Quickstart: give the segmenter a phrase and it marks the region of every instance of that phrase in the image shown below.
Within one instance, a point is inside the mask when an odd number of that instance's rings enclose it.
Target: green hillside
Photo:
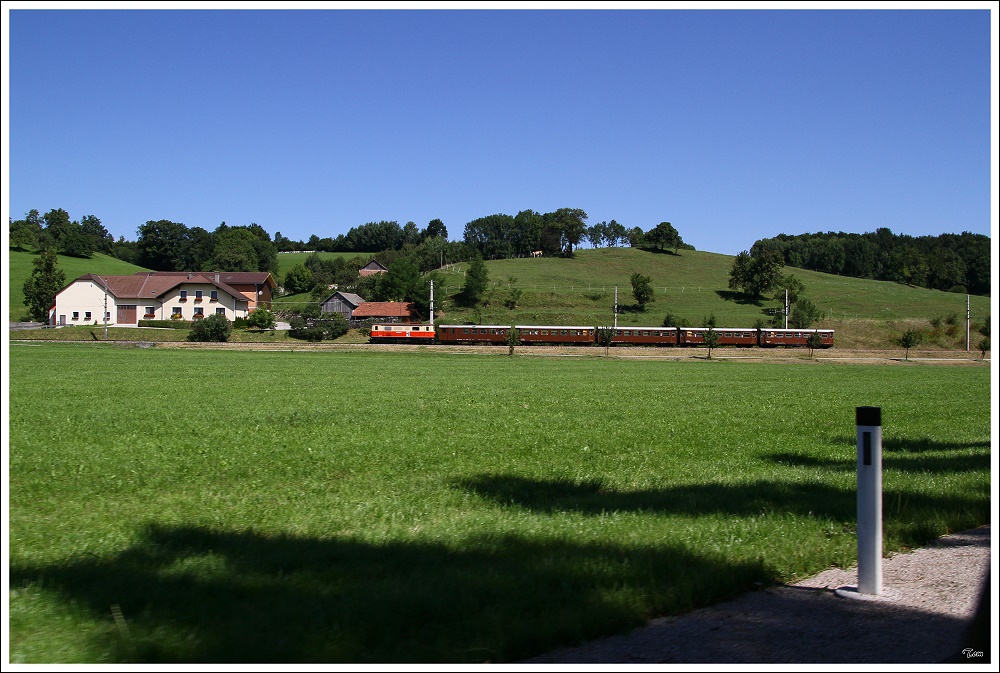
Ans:
[[[91,273],[113,275],[126,275],[147,269],[117,259],[101,253],[94,253],[93,257],[89,259],[62,256],[58,256],[58,267],[65,272],[67,284],[76,278]],[[38,256],[32,253],[12,250],[8,254],[9,267],[8,284],[8,303],[11,321],[27,320],[27,308],[24,303],[23,288],[24,283],[30,276],[34,268],[32,262]]]
[[[696,325],[713,313],[720,324],[735,326],[751,325],[759,318],[768,318],[767,309],[780,308],[781,301],[748,302],[728,291],[728,279],[733,260],[732,256],[685,250],[678,255],[650,252],[629,248],[579,250],[574,258],[511,259],[486,262],[495,301],[482,313],[485,322],[489,317],[504,325],[512,315],[521,321],[537,316],[538,320],[587,324],[611,320],[616,285],[621,306],[634,304],[629,277],[637,272],[651,277],[656,297],[646,313],[622,312],[618,318],[620,324],[660,324],[667,311]],[[964,319],[966,296],[884,282],[831,275],[786,267],[786,273],[793,273],[805,286],[805,294],[822,310],[826,320],[891,320],[926,319],[958,312]],[[465,265],[459,263],[445,273],[445,295],[449,296],[461,287]],[[511,311],[501,306],[512,276],[513,286],[524,290],[518,310]],[[989,315],[989,297],[971,297],[973,317]],[[473,313],[446,300],[443,309],[462,319]]]
[[[769,309],[781,309],[781,301],[750,302],[727,289],[733,256],[682,249],[679,255],[624,248],[580,250],[573,259],[552,258],[487,261],[492,296],[488,306],[479,312],[459,305],[453,299],[462,285],[466,264],[453,265],[444,271],[444,287],[436,288],[436,321],[505,324],[609,324],[614,320],[613,305],[617,285],[619,306],[618,325],[661,325],[667,312],[696,326],[713,314],[719,326],[750,327],[759,319],[770,320]],[[794,274],[805,285],[805,295],[824,313],[821,325],[839,330],[838,343],[847,347],[890,347],[895,334],[911,326],[927,330],[926,346],[964,349],[966,296],[887,282],[844,277],[785,267],[785,272]],[[651,277],[656,299],[644,313],[633,311],[630,277],[637,272]],[[990,315],[989,297],[972,296],[971,309],[974,330]],[[511,286],[523,290],[516,310],[503,306]],[[929,322],[940,317],[943,326],[935,331]],[[946,325],[949,315],[959,321],[954,327]]]

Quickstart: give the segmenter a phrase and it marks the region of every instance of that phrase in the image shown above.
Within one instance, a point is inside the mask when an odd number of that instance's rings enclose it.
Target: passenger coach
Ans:
[[[792,347],[799,347],[808,346],[807,339],[814,333],[819,334],[821,340],[820,348],[831,348],[834,344],[834,330],[814,329],[791,329],[761,328],[759,342],[760,347],[775,347],[779,346]]]
[[[614,328],[611,340],[611,345],[644,345],[675,346],[677,342],[678,327],[628,327],[626,328]]]
[[[719,328],[711,328],[718,336],[718,346],[729,346],[750,347],[758,345],[758,330],[754,328],[736,328],[723,327]],[[705,335],[710,328],[694,327],[684,327],[679,329],[678,345],[685,346],[694,346],[705,345]]]
[[[509,326],[491,325],[439,325],[437,343],[450,344],[505,344],[508,337]]]
[[[518,335],[521,343],[526,345],[539,344],[569,344],[590,345],[595,343],[595,328],[591,326],[539,326],[517,325]]]

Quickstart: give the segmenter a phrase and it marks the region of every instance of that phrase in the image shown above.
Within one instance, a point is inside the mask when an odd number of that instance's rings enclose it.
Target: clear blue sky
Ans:
[[[823,231],[866,232],[881,227],[916,236],[966,231],[991,234],[991,4],[978,3],[961,10],[679,10],[653,4],[630,10],[450,10],[432,9],[304,10],[30,10],[9,10],[9,190],[5,195],[9,217],[63,207],[73,219],[95,214],[114,236],[135,240],[138,225],[162,218],[208,229],[253,223],[296,240],[339,235],[369,221],[444,221],[451,239],[461,239],[466,222],[490,214],[582,208],[590,224],[611,219],[644,230],[669,220],[696,249],[734,255],[765,236]]]

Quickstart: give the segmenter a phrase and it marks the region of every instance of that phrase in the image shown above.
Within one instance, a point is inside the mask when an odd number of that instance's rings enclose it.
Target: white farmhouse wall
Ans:
[[[68,287],[56,296],[56,309],[54,317],[55,324],[79,325],[98,323],[103,325],[104,319],[105,293],[102,286],[93,281],[77,281]],[[114,297],[109,293],[107,297],[108,324],[113,324],[117,314],[117,307]],[[89,321],[86,316],[89,311],[90,315]]]
[[[245,318],[249,315],[248,300],[242,295],[235,297],[211,284],[185,283],[158,298],[115,297],[111,292],[107,292],[108,325],[117,324],[118,305],[135,306],[136,321],[146,319],[169,320],[175,308],[179,310],[182,320],[193,321],[197,308],[201,309],[204,317],[217,313],[217,309],[223,309],[225,317],[231,321],[237,318]],[[105,292],[103,286],[92,280],[81,280],[73,283],[56,296],[56,308],[53,318],[54,324],[104,324]],[[186,300],[181,300],[181,291],[186,292]],[[217,292],[217,300],[212,300],[212,291]],[[198,302],[197,291],[202,291],[202,298]]]
[[[196,309],[200,308],[204,317],[215,314],[219,308],[224,309],[226,318],[231,321],[237,318],[246,318],[248,313],[246,300],[243,296],[235,298],[211,284],[184,283],[161,297],[163,309],[163,319],[169,319],[178,309],[182,320],[188,321],[193,320],[196,313]],[[211,295],[213,291],[217,291],[217,300],[213,301]],[[197,298],[197,291],[202,291],[201,302]],[[186,299],[181,299],[181,292],[186,292]]]

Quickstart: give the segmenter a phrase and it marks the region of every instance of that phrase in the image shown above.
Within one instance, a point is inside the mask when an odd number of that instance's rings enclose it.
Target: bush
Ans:
[[[288,335],[293,338],[311,341],[320,341],[324,339],[334,340],[347,333],[350,325],[344,316],[338,313],[323,313],[319,319],[307,319],[299,316],[291,320]]]
[[[276,319],[274,315],[270,310],[263,308],[256,308],[249,316],[246,322],[248,328],[260,330],[274,330],[276,326]]]
[[[188,338],[189,341],[209,342],[227,342],[231,334],[232,326],[230,322],[223,315],[213,314],[195,323],[190,332]]]
[[[323,332],[322,328],[316,328],[311,326],[305,318],[298,316],[290,320],[290,328],[288,332],[288,337],[309,341],[321,341],[323,338]]]

